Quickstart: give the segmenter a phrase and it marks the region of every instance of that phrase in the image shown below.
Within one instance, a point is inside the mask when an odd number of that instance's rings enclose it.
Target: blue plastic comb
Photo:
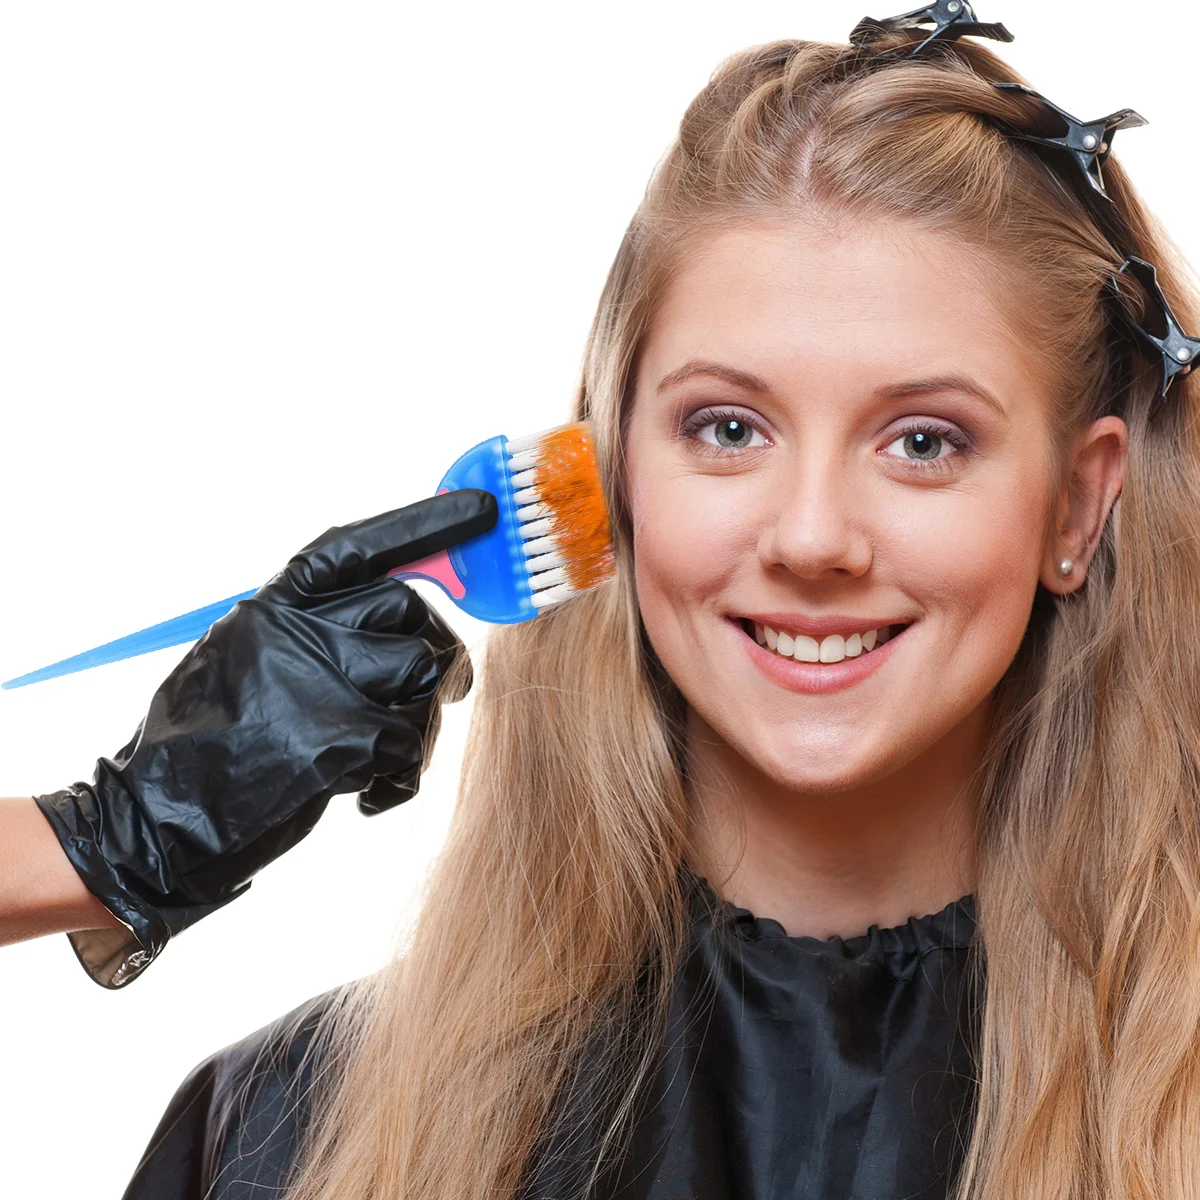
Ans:
[[[498,523],[487,533],[387,573],[396,580],[423,579],[437,584],[457,606],[472,616],[489,623],[510,624],[532,619],[540,610],[577,594],[564,570],[572,550],[563,545],[564,517],[545,501],[537,486],[538,469],[551,453],[558,462],[566,445],[577,488],[600,494],[588,425],[579,422],[512,442],[502,435],[481,442],[459,458],[441,480],[437,493],[465,488],[486,489],[498,498]],[[3,683],[2,689],[12,689],[196,640],[240,601],[255,595],[256,588],[177,617]],[[600,563],[589,563],[591,578],[606,578],[612,552],[604,533],[589,544],[603,546]],[[553,435],[553,448],[544,444]]]

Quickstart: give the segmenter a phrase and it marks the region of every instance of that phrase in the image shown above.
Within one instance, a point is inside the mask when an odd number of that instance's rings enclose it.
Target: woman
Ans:
[[[614,583],[490,638],[453,829],[408,950],[385,971],[321,999],[201,1065],[176,1096],[128,1195],[242,1197],[281,1187],[289,1200],[389,1196],[1195,1197],[1200,1189],[1199,704],[1200,492],[1192,381],[1145,347],[1164,332],[1187,354],[1138,259],[1154,263],[1175,317],[1194,329],[1198,310],[1167,241],[1104,146],[1068,151],[1026,138],[1065,136],[1044,102],[992,84],[1015,78],[997,56],[953,30],[940,4],[936,39],[899,21],[875,23],[860,47],[782,41],[731,57],[692,104],[626,235],[599,306],[574,415],[594,422],[621,565]]]

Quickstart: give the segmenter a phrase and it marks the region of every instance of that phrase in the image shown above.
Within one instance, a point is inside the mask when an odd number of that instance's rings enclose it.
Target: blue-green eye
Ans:
[[[926,461],[940,457],[943,441],[936,433],[917,432],[906,435],[903,440],[905,453],[910,457]]]
[[[755,449],[769,444],[761,430],[739,413],[706,411],[696,415],[683,430],[685,436],[692,437],[717,452]]]
[[[967,450],[968,445],[964,437],[950,427],[927,421],[913,423],[899,434],[887,447],[889,457],[899,458],[918,466],[925,464],[940,466],[949,466],[948,460]],[[900,453],[890,453],[892,447],[900,447]]]
[[[736,420],[726,420],[714,423],[714,435],[718,444],[728,449],[741,449],[746,448],[751,444],[754,432],[753,428],[744,422]]]

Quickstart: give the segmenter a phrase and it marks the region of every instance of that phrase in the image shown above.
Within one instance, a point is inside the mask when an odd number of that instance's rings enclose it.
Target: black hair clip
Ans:
[[[1189,337],[1183,330],[1168,303],[1158,282],[1156,268],[1138,257],[1129,257],[1123,264],[1118,273],[1128,272],[1144,289],[1152,304],[1141,324],[1134,321],[1126,309],[1122,311],[1125,323],[1137,334],[1153,357],[1160,357],[1163,365],[1163,378],[1156,396],[1150,407],[1149,415],[1151,419],[1162,405],[1175,377],[1189,373],[1200,358],[1200,338]]]
[[[1200,357],[1200,339],[1189,337],[1183,330],[1158,284],[1156,268],[1138,257],[1127,256],[1131,235],[1126,219],[1105,188],[1102,169],[1111,152],[1115,131],[1147,125],[1146,119],[1130,108],[1093,122],[1081,122],[1032,89],[1019,83],[996,83],[997,90],[1017,92],[1040,101],[1049,120],[1044,134],[1033,133],[1004,121],[997,122],[1010,136],[1067,152],[1086,180],[1081,197],[1092,217],[1118,254],[1126,257],[1117,274],[1127,273],[1140,284],[1149,300],[1141,323],[1136,322],[1122,298],[1115,276],[1110,286],[1118,305],[1118,316],[1150,358],[1162,362],[1163,376],[1147,413],[1151,420],[1163,406],[1175,377],[1189,373]]]
[[[850,43],[862,47],[867,46],[882,34],[913,31],[926,32],[926,27],[932,24],[935,28],[912,52],[910,57],[915,57],[935,40],[955,41],[964,36],[980,36],[1003,42],[1013,42],[1013,36],[1001,23],[980,23],[971,5],[965,0],[938,0],[934,4],[900,15],[880,20],[868,17],[862,19],[850,34]]]
[[[1102,166],[1111,152],[1113,135],[1118,131],[1147,125],[1148,121],[1133,109],[1124,109],[1096,121],[1083,122],[1068,113],[1031,88],[1019,83],[996,83],[997,90],[1018,92],[1040,101],[1050,116],[1049,126],[1057,130],[1056,134],[1043,136],[1006,124],[1006,128],[1014,137],[1070,152],[1092,188],[1109,200],[1103,181]]]

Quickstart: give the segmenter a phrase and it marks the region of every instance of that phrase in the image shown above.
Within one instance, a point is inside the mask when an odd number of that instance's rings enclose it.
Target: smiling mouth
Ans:
[[[739,622],[744,632],[774,656],[806,663],[832,664],[869,654],[907,628],[907,624],[891,624],[864,633],[842,634],[830,634],[820,639],[793,631],[778,630],[743,618]]]

